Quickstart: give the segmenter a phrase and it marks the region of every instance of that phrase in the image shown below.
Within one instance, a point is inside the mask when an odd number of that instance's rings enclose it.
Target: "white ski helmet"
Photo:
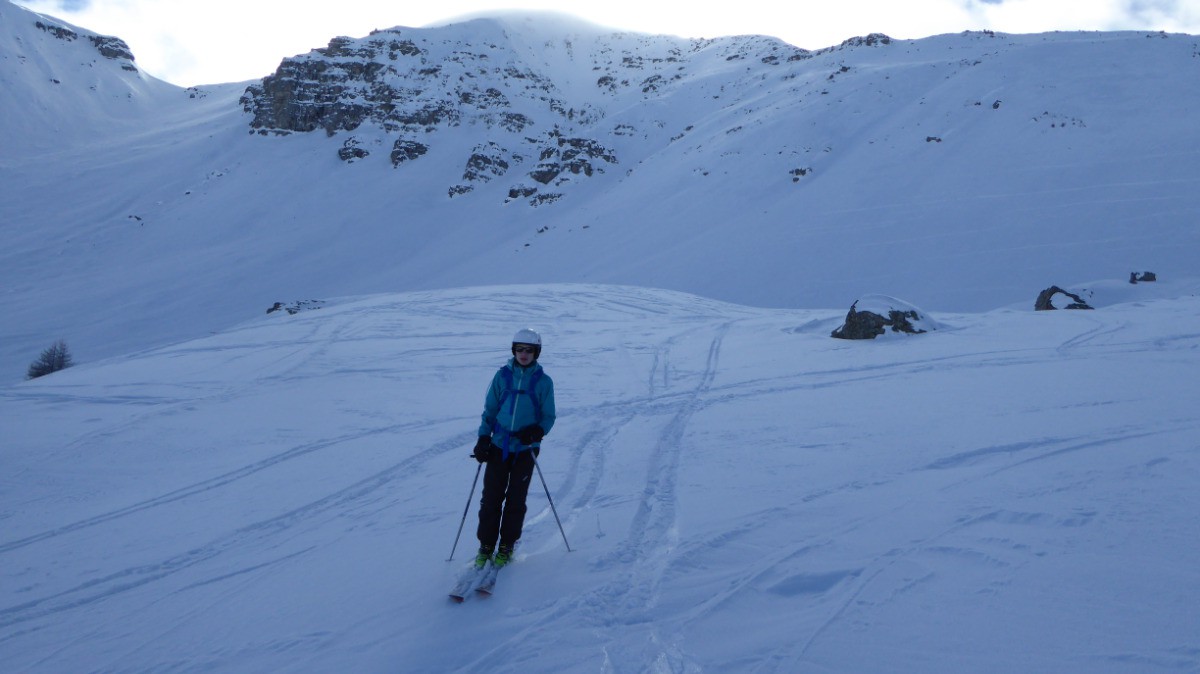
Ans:
[[[515,349],[516,345],[521,344],[531,345],[535,347],[534,354],[535,361],[540,356],[542,343],[540,335],[535,331],[528,328],[517,331],[512,340],[513,352],[515,356]]]

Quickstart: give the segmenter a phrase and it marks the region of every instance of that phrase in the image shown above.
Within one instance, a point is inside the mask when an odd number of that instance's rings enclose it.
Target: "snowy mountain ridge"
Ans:
[[[0,44],[0,99],[6,118],[0,129],[0,138],[5,148],[5,160],[25,159],[28,154],[89,141],[98,124],[124,134],[145,124],[144,114],[147,107],[155,109],[154,101],[166,92],[177,88],[141,73],[128,45],[118,37],[100,35],[58,19],[18,8],[7,1],[0,3],[0,24],[4,32]]]
[[[399,28],[378,32],[364,39],[336,38],[326,48],[284,60],[276,73],[249,87],[241,102],[254,117],[250,125],[263,134],[323,130],[329,135],[357,131],[364,122],[396,138],[388,155],[393,166],[422,157],[441,128],[477,127],[486,132],[487,141],[477,144],[465,162],[461,182],[448,187],[448,197],[460,196],[523,165],[524,170],[507,185],[509,198],[522,198],[537,206],[563,196],[552,188],[642,159],[644,154],[685,136],[688,128],[671,129],[663,119],[645,118],[645,109],[661,101],[668,109],[692,97],[685,91],[704,87],[697,80],[728,79],[738,83],[746,61],[772,66],[811,57],[811,53],[762,36],[700,40],[602,33],[586,25],[568,25],[569,32],[551,31],[544,16],[481,19],[435,32]],[[347,136],[340,156],[350,161],[365,158],[372,133]],[[612,150],[622,138],[637,138],[638,144],[624,143],[621,155]],[[740,99],[742,86],[729,94]]]
[[[904,42],[874,35],[810,53],[761,35],[699,41],[611,32],[548,15],[518,15],[422,29],[392,28],[283,60],[277,73],[256,82],[179,89],[99,55],[89,39],[64,40],[36,26],[54,22],[4,1],[0,96],[4,240],[0,270],[5,327],[0,344],[0,369],[17,378],[40,349],[65,338],[83,363],[219,330],[282,302],[501,283],[586,282],[661,287],[759,307],[846,307],[866,293],[885,293],[932,311],[1028,306],[1044,287],[1124,278],[1132,271],[1154,270],[1167,282],[1190,276],[1200,204],[1199,131],[1187,121],[1200,103],[1196,37],[1147,33],[957,34]]]
[[[1195,36],[1149,34],[954,35],[885,43],[877,36],[806,54],[759,36],[698,42],[606,33],[543,17],[385,31],[284,61],[275,80],[178,89],[98,54],[86,31],[0,3],[0,381],[17,380],[40,348],[66,338],[79,364],[47,376],[0,386],[0,669],[33,674],[68,672],[925,672],[1141,674],[1198,670],[1200,424],[1194,410],[1200,371],[1200,283],[1193,272],[1200,207]],[[542,331],[542,363],[554,380],[559,418],[544,444],[520,544],[493,597],[451,605],[445,595],[473,548],[474,445],[483,393],[518,327]],[[927,332],[858,342],[830,338],[853,302],[860,308],[920,307]],[[1066,286],[1095,311],[1033,311],[1033,298],[1050,285]],[[1157,281],[1129,283],[1132,272],[1156,271]],[[453,561],[447,561],[459,522],[466,524]],[[66,41],[37,22],[76,33]]]

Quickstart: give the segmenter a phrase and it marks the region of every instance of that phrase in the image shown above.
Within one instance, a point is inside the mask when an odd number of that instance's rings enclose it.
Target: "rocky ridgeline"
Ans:
[[[116,37],[90,34],[85,36],[103,57],[121,62],[121,68],[128,71],[137,72],[137,68],[134,62],[134,56],[128,45],[121,39]],[[35,22],[37,28],[59,39],[69,42],[73,42],[81,37],[77,32],[65,27],[39,20]]]
[[[638,100],[665,98],[688,81],[691,64],[699,60],[749,61],[754,67],[769,68],[811,57],[811,53],[770,38],[757,37],[690,40],[660,36],[610,35],[610,39],[561,37],[525,51],[504,31],[483,26],[468,40],[449,40],[436,29],[388,29],[361,39],[336,38],[325,48],[284,60],[275,73],[248,87],[241,103],[251,117],[251,132],[266,135],[324,131],[327,135],[351,134],[336,152],[346,162],[366,161],[381,135],[391,147],[388,159],[397,168],[426,157],[445,129],[466,128],[478,131],[478,141],[463,161],[462,176],[447,176],[449,197],[460,197],[497,178],[508,182],[507,200],[522,199],[535,206],[558,200],[564,184],[596,175],[621,162],[616,140],[640,132],[633,124],[606,122],[609,110],[627,108]]]

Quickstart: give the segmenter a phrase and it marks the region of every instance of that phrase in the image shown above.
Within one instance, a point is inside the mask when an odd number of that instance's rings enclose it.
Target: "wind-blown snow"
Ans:
[[[419,163],[392,168],[379,129],[358,131],[373,154],[350,165],[336,158],[346,134],[251,135],[236,84],[181,91],[34,26],[34,16],[0,1],[0,381],[14,382],[43,347],[65,338],[79,365],[43,378],[0,386],[0,670],[18,672],[1160,672],[1200,670],[1198,381],[1200,364],[1200,282],[1194,272],[1199,204],[1197,38],[1151,34],[962,35],[829,50],[778,69],[736,55],[773,47],[758,37],[708,43],[671,97],[622,100],[604,119],[640,129],[619,139],[620,165],[565,187],[562,200],[540,208],[505,202],[501,180],[451,200],[444,191],[483,132],[473,127],[438,129]],[[540,329],[560,411],[540,462],[573,551],[567,552],[539,481],[532,489],[525,536],[494,597],[450,605],[445,593],[473,550],[475,462],[469,458],[485,388],[515,329]],[[409,33],[453,51],[484,31],[588,101],[597,94],[567,55],[638,49],[661,39],[584,30],[575,43],[545,36],[537,20],[506,18]],[[863,342],[831,339],[851,303],[919,306],[936,331]],[[1083,296],[1096,310],[1033,312],[1038,291],[1055,283]],[[454,561],[447,561],[465,505],[468,519]],[[1156,271],[1159,282],[1128,284],[1133,272]],[[264,314],[277,301],[305,311]]]

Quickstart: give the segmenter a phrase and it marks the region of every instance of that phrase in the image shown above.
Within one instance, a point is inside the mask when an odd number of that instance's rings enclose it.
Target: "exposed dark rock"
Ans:
[[[856,301],[851,307],[843,324],[831,333],[833,338],[858,340],[875,338],[886,333],[890,327],[892,333],[920,334],[936,328],[936,324],[917,308],[897,299],[879,295],[871,295]],[[865,306],[859,310],[860,302]]]
[[[641,83],[642,89],[642,93],[650,93],[656,91],[663,81],[663,76],[656,74],[647,78]]]
[[[261,84],[249,86],[241,99],[244,109],[255,114],[250,127],[306,132],[322,128],[329,134],[339,130],[355,130],[372,112],[371,101],[343,95],[347,91],[344,82],[358,80],[370,83],[384,66],[378,63],[365,63],[346,60],[335,61],[313,58],[300,60],[285,59],[274,74],[263,79]]]
[[[489,142],[485,145],[477,146],[468,160],[462,178],[463,180],[477,182],[487,182],[493,177],[503,176],[508,170],[510,165],[506,158],[508,151],[494,142]]]
[[[1138,272],[1131,272],[1129,281],[1131,284],[1135,284],[1139,282],[1155,282],[1157,279],[1155,272],[1146,271],[1139,274]]]
[[[487,60],[489,55],[457,51],[440,63],[426,63],[427,52],[413,41],[396,39],[384,31],[360,40],[343,37],[334,38],[326,48],[283,60],[275,73],[248,87],[241,101],[245,110],[254,114],[251,127],[307,132],[322,128],[331,133],[340,130],[353,130],[369,119],[385,130],[406,132],[429,131],[440,125],[458,126],[466,112],[483,121],[519,131],[532,122],[527,115],[516,113],[490,118],[490,110],[511,108],[510,95],[496,86],[487,86],[475,81],[485,71],[475,64]],[[545,77],[509,66],[506,75],[523,81],[522,90],[535,89],[550,91],[554,86]]]
[[[404,40],[402,41],[392,41],[389,45],[394,60],[396,54],[406,56],[420,56],[424,52],[410,40]]]
[[[523,114],[507,112],[503,112],[498,115],[497,123],[501,128],[514,133],[518,133],[522,132],[529,126],[533,125],[533,120]]]
[[[521,169],[521,183],[512,188],[509,199],[524,198],[534,205],[551,203],[563,196],[560,190],[546,194],[526,185],[558,186],[602,174],[619,160],[613,147],[619,137],[655,133],[634,124],[605,122],[614,111],[628,108],[630,100],[613,109],[604,99],[631,95],[658,98],[693,75],[689,63],[714,57],[747,62],[752,70],[812,57],[816,54],[761,36],[681,42],[676,39],[649,37],[640,46],[605,49],[583,56],[569,42],[545,44],[550,58],[591,59],[597,90],[578,92],[575,81],[555,82],[541,57],[530,61],[524,45],[511,43],[506,32],[484,39],[440,40],[427,31],[396,28],[375,32],[365,38],[336,37],[325,47],[283,60],[274,73],[247,87],[241,99],[252,133],[267,135],[324,131],[331,136],[370,124],[395,143],[389,155],[394,167],[417,158],[435,148],[445,128],[465,126],[479,130],[482,142],[496,141],[502,148],[475,149],[467,159],[461,181],[451,173],[443,182],[450,196],[465,195],[480,183],[509,174],[522,157],[540,157]],[[365,159],[370,153],[357,145],[342,145],[337,154],[346,162]],[[875,33],[845,44],[871,46],[891,40]],[[539,133],[529,133],[535,126],[550,126]],[[805,167],[791,177],[797,178],[812,170]]]
[[[892,40],[888,35],[881,33],[871,33],[866,36],[858,36],[850,38],[844,41],[836,47],[829,49],[843,49],[851,47],[872,47],[891,44]]]
[[[343,147],[339,149],[338,154],[339,158],[349,163],[369,156],[369,152],[361,147],[359,141],[355,138],[349,138],[344,142]]]
[[[121,39],[113,36],[89,35],[88,38],[103,57],[115,60],[125,60],[130,63],[122,64],[123,69],[136,72],[137,68],[132,63],[135,59],[133,54],[127,43]],[[35,26],[59,39],[70,41],[78,40],[79,34],[68,28],[40,21],[35,21]]]
[[[530,204],[534,207],[551,203],[552,203],[560,199],[563,195],[560,193],[542,193],[534,196],[530,199]]]
[[[552,163],[543,165],[529,173],[529,177],[538,182],[544,184],[548,184],[561,173],[562,169],[561,165]]]
[[[599,160],[608,163],[617,163],[617,158],[613,152],[595,140],[586,138],[566,138],[559,136],[557,140],[557,146],[544,148],[540,156],[540,163],[528,176],[541,184],[549,184],[566,171],[574,175],[592,176],[596,172],[602,173],[603,169],[592,161]]]
[[[64,27],[52,24],[48,24],[38,20],[35,24],[36,27],[60,39],[67,41],[72,41],[78,38],[78,34],[74,31]]]
[[[507,97],[499,90],[494,87],[490,87],[481,93],[470,96],[472,105],[480,110],[484,110],[495,107],[510,107],[511,105]]]
[[[508,200],[514,200],[520,198],[526,198],[538,193],[538,188],[521,185],[517,185],[509,189],[508,194]]]
[[[398,129],[411,132],[422,131],[430,131],[440,125],[453,126],[458,126],[461,119],[461,113],[457,108],[445,103],[437,103],[424,105],[416,109],[396,113],[389,116],[389,129]]]
[[[405,139],[398,139],[394,144],[391,154],[391,161],[394,167],[406,161],[414,160],[422,156],[428,152],[428,146],[419,142]]]
[[[322,308],[325,302],[321,300],[302,300],[286,304],[279,302],[274,303],[273,306],[267,309],[266,313],[269,314],[279,311],[284,311],[290,315],[294,315],[302,311],[317,309]]]
[[[93,35],[88,37],[102,56],[111,59],[125,59],[131,62],[135,60],[134,56],[128,45],[118,37]]]
[[[338,36],[331,39],[327,47],[314,49],[316,52],[325,56],[334,57],[370,58],[375,55],[372,51],[364,49],[349,49],[348,46],[354,43],[355,39],[347,36]]]
[[[1051,286],[1040,293],[1035,303],[1035,310],[1039,311],[1048,310],[1055,310],[1060,308],[1067,309],[1074,309],[1089,310],[1094,309],[1085,300],[1078,295],[1069,292],[1057,286]],[[1055,305],[1055,299],[1059,294],[1069,299],[1065,306],[1059,307]],[[1058,300],[1062,302],[1065,300]]]
[[[572,161],[577,157],[584,156],[594,159],[600,159],[609,163],[617,163],[617,159],[614,153],[594,139],[584,138],[559,138],[558,145],[563,148],[562,156],[565,161]]]
[[[792,182],[799,182],[800,178],[805,176],[812,172],[812,167],[806,167],[804,168],[800,168],[792,169],[789,173],[792,177]]]

